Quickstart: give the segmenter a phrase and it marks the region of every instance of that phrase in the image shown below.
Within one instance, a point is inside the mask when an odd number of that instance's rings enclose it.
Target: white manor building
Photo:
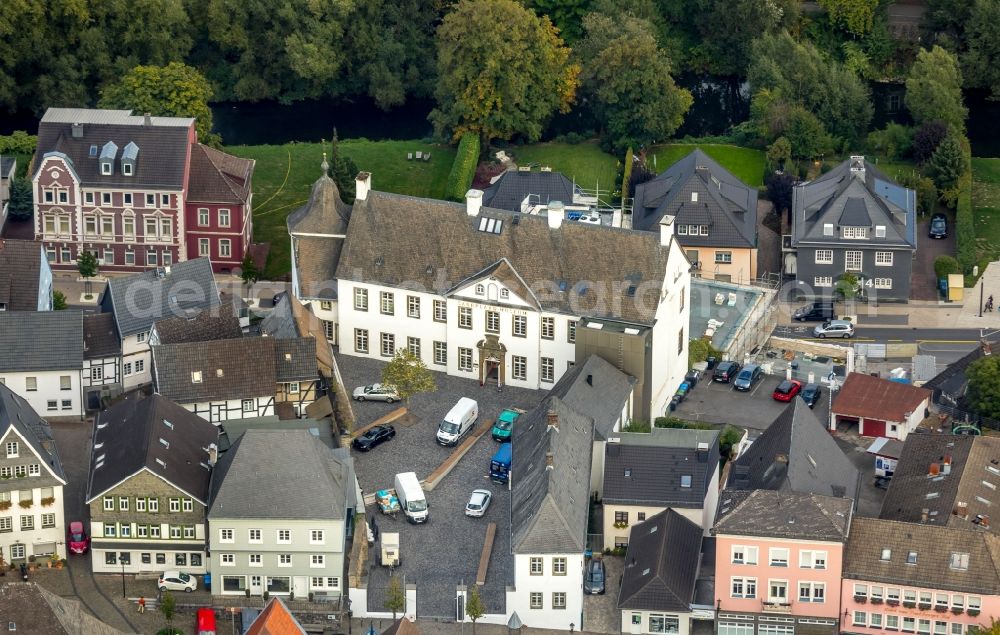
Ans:
[[[389,360],[397,349],[406,348],[420,356],[429,368],[478,380],[481,384],[550,389],[571,365],[594,352],[637,378],[635,418],[647,418],[662,413],[687,369],[689,265],[667,221],[658,234],[565,221],[563,210],[552,210],[544,217],[482,207],[482,191],[470,190],[464,204],[373,191],[370,173],[358,174],[355,204],[344,205],[324,163],[324,174],[314,185],[310,202],[288,217],[293,263],[293,293],[323,321],[325,335],[343,354]]]

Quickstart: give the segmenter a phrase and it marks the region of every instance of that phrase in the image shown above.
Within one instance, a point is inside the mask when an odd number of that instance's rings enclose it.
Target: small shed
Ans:
[[[854,427],[860,436],[885,437],[903,441],[928,414],[931,391],[927,389],[859,373],[850,373],[837,395],[832,405],[830,427],[832,431],[842,428],[849,430]]]
[[[903,444],[901,441],[884,437],[879,437],[866,449],[867,453],[875,455],[875,476],[892,477],[899,459],[902,453]]]
[[[961,302],[964,298],[964,279],[962,274],[948,274],[948,301]]]

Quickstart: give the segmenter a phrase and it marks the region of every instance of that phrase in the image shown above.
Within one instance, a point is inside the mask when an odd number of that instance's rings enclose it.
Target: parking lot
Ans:
[[[784,380],[784,376],[765,375],[749,393],[735,390],[732,384],[712,382],[709,376],[704,377],[672,414],[682,419],[693,421],[701,421],[718,424],[730,424],[742,428],[749,428],[752,436],[755,431],[763,431],[778,417],[788,404],[772,399],[772,393],[779,383]],[[815,415],[824,423],[828,419],[830,403],[830,392],[824,383],[821,396],[814,408]]]
[[[417,613],[422,617],[453,617],[456,585],[474,584],[488,523],[496,522],[497,529],[486,582],[480,593],[489,613],[505,613],[505,587],[513,583],[513,558],[510,553],[510,496],[508,490],[488,479],[489,461],[499,445],[487,434],[479,439],[446,477],[427,495],[430,517],[426,524],[411,525],[400,515],[395,518],[383,515],[371,506],[366,511],[374,518],[380,532],[400,532],[401,566],[395,570],[408,584],[417,584]],[[395,422],[396,438],[366,453],[353,451],[358,478],[366,494],[391,486],[396,472],[413,471],[423,480],[455,450],[439,446],[435,440],[437,425],[461,396],[476,399],[480,409],[480,423],[494,420],[504,406],[529,410],[540,402],[543,392],[505,387],[501,393],[494,387],[479,387],[478,382],[434,373],[438,391],[412,397],[407,416]],[[377,382],[381,372],[382,362],[338,355],[341,373],[348,391],[359,385]],[[376,563],[375,551],[371,551],[368,566],[368,609],[382,612],[390,571]],[[356,424],[359,428],[399,408],[400,404],[354,402]],[[464,507],[473,489],[488,489],[494,496],[490,508],[482,519],[464,516]]]

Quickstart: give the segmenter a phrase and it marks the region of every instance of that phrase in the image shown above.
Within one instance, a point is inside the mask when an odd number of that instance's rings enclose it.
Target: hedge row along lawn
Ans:
[[[980,271],[983,271],[989,262],[1000,259],[1000,158],[972,158],[973,175],[972,198],[975,231]]]

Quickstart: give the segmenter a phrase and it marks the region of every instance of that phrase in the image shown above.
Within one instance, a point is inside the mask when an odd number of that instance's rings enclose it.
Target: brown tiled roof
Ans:
[[[82,606],[79,601],[61,597],[31,582],[24,583],[11,581],[0,585],[0,611],[3,621],[11,625],[9,631],[19,633],[29,633],[33,635],[124,635],[120,631],[91,616]]]
[[[660,245],[657,233],[563,222],[560,228],[549,228],[547,218],[482,207],[478,216],[469,217],[463,204],[370,191],[365,200],[355,202],[336,277],[389,286],[417,285],[439,293],[447,293],[457,283],[506,259],[528,287],[535,290],[542,307],[548,311],[622,320],[639,324],[652,324],[670,249]],[[492,218],[494,232],[478,229]],[[495,234],[496,221],[503,223]]]
[[[118,356],[121,352],[121,346],[116,327],[113,313],[101,313],[97,314],[83,314],[84,358],[93,359]]]
[[[858,517],[852,524],[845,552],[843,578],[892,584],[917,586],[934,589],[995,595],[1000,593],[1000,538],[988,533],[878,519]],[[952,567],[952,554],[967,554],[968,561],[966,569]],[[915,552],[915,563],[907,563],[910,552]],[[888,561],[882,559],[884,549],[890,550]]]
[[[275,597],[270,600],[264,609],[247,629],[244,635],[305,635],[306,632],[288,609],[280,598]]]
[[[4,239],[0,241],[0,304],[5,304],[8,311],[38,311],[39,280],[42,255],[41,244],[35,241]]]
[[[216,309],[193,314],[190,318],[186,317],[173,317],[159,321],[154,325],[160,344],[175,344],[241,338],[243,334],[239,319],[233,313],[233,307],[231,303],[223,303]]]
[[[245,203],[249,198],[253,171],[255,163],[253,160],[236,157],[209,147],[199,143],[192,145],[188,200],[193,202],[230,203],[238,204]]]
[[[907,419],[907,413],[911,413],[922,406],[922,402],[929,399],[933,393],[929,390],[860,373],[851,373],[839,391],[833,405],[832,410],[835,414],[900,422]]]

